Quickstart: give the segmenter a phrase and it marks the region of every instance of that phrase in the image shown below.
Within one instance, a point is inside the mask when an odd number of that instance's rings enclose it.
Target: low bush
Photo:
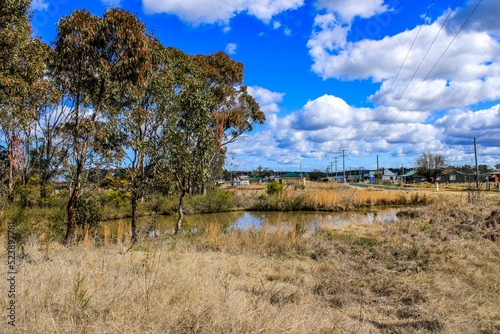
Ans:
[[[204,195],[195,196],[191,198],[190,202],[194,212],[197,213],[212,213],[228,211],[232,210],[234,206],[233,195],[229,192],[218,187],[214,187],[216,188],[210,190]]]
[[[271,196],[261,196],[253,205],[250,209],[257,211],[314,211],[320,208],[314,201],[311,197],[306,194],[300,193],[302,194],[291,193],[286,192],[282,194],[275,194]]]
[[[104,192],[101,197],[101,199],[104,205],[109,205],[117,207],[121,207],[125,206],[130,205],[130,199],[131,195],[130,192],[122,190],[111,190]]]
[[[22,245],[32,237],[38,237],[46,241],[57,241],[61,240],[65,230],[67,219],[66,211],[64,206],[49,208],[31,208],[29,209],[12,205],[3,209],[0,217],[2,226],[5,227],[12,223],[16,226],[14,235],[17,245]]]
[[[75,206],[77,225],[83,226],[87,225],[90,227],[96,227],[101,222],[102,216],[102,206],[99,198],[95,195],[89,194],[85,194],[87,195],[80,196],[77,201]]]
[[[266,187],[266,193],[269,195],[273,195],[278,193],[282,193],[284,188],[283,184],[278,183],[280,182],[274,181],[272,181],[268,183]]]

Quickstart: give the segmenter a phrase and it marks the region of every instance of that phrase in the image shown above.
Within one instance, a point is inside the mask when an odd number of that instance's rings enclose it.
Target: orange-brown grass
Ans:
[[[381,190],[373,188],[356,188],[348,186],[344,186],[329,190],[318,190],[310,193],[312,194],[314,202],[321,208],[332,209],[340,208],[345,210],[375,205],[395,205],[418,204],[422,201],[425,196],[417,192],[402,191],[396,190]],[[424,198],[424,203],[428,202]]]
[[[265,224],[261,230],[226,231],[214,225],[208,228],[206,234],[173,236],[142,240],[134,246],[111,243],[105,247],[79,245],[64,247],[54,242],[47,244],[34,238],[24,245],[24,253],[18,252],[16,283],[16,333],[492,333],[500,332],[500,314],[498,306],[500,267],[497,262],[500,255],[500,215],[488,208],[499,199],[491,198],[477,207],[455,199],[400,211],[398,223],[365,225],[354,224],[336,228],[331,227],[314,234],[306,231],[297,223],[287,226],[273,226]],[[0,279],[0,290],[5,295],[8,288],[6,279]],[[2,333],[9,330],[5,317],[0,327]],[[7,309],[7,299],[3,298],[0,307]]]
[[[305,189],[286,188],[282,194],[276,194],[272,196],[262,197],[257,201],[255,201],[252,208],[260,210],[281,210],[285,211],[314,210],[343,211],[382,205],[421,205],[430,203],[436,195],[430,192],[398,190],[385,190],[374,188],[359,188],[347,185],[312,183],[307,184]]]

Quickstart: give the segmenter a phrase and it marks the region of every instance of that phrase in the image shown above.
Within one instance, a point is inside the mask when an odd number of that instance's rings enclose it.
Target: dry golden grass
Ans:
[[[304,189],[292,187],[286,187],[282,193],[275,194],[271,196],[257,196],[258,193],[236,190],[236,195],[245,198],[241,201],[246,203],[248,207],[255,210],[270,211],[297,211],[308,210],[312,211],[316,210],[329,211],[344,211],[375,206],[392,205],[421,205],[430,203],[436,198],[436,194],[428,191],[403,190],[395,188],[394,190],[385,190],[378,188],[362,188],[341,184],[333,184],[309,182]]]
[[[500,333],[500,267],[497,262],[500,255],[500,214],[491,210],[492,205],[498,205],[498,197],[484,197],[479,205],[469,205],[454,194],[429,206],[402,210],[397,223],[364,225],[357,224],[325,229],[315,234],[307,232],[297,223],[288,229],[266,225],[262,230],[225,232],[217,225],[209,226],[206,234],[144,239],[127,252],[127,241],[100,247],[85,244],[69,247],[32,238],[24,247],[25,257],[18,259],[16,290],[17,320],[16,333],[476,333]],[[0,293],[7,292],[7,281],[1,278]],[[0,327],[2,333],[8,332],[5,317]],[[7,301],[3,298],[1,306],[5,311]],[[5,260],[5,247],[1,253]]]
[[[340,208],[346,210],[362,207],[377,205],[410,204],[421,204],[420,202],[426,203],[431,200],[433,195],[413,191],[391,190],[382,190],[374,188],[357,188],[349,186],[336,186],[335,188],[327,189],[320,189],[311,188],[308,192],[312,198],[312,201],[322,208],[335,210]]]

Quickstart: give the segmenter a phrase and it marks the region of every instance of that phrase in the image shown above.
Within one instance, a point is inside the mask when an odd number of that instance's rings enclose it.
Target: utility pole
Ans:
[[[335,178],[335,177],[337,173],[337,161],[338,157],[334,157],[334,162],[330,162],[330,170],[333,175],[333,165],[335,162],[335,173],[333,179],[334,182]]]
[[[338,157],[336,157],[334,158],[335,162],[335,176],[337,176],[337,161]]]
[[[377,158],[377,163],[376,178],[376,184],[379,184],[379,162],[378,155],[376,156]]]
[[[343,169],[343,183],[345,183],[345,151],[348,151],[348,149],[346,148],[338,150],[342,152]]]
[[[476,187],[478,191],[479,189],[479,171],[477,159],[477,150],[476,141],[476,137],[474,137],[474,151],[475,159],[476,177]]]

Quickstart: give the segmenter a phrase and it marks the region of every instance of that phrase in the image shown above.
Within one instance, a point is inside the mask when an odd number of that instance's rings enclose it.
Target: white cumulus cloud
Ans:
[[[370,100],[376,104],[384,102],[384,106],[408,110],[439,110],[466,106],[482,101],[494,101],[500,98],[500,42],[497,33],[498,27],[488,23],[500,7],[496,1],[484,1],[471,18],[470,27],[458,33],[457,23],[463,24],[465,12],[470,14],[474,6],[470,3],[468,7],[458,9],[450,15],[451,19],[443,30],[444,14],[432,23],[377,40],[365,39],[354,42],[345,39],[351,26],[338,24],[339,15],[329,13],[316,16],[315,28],[308,42],[309,52],[313,60],[312,70],[325,79],[332,78],[343,80],[369,79],[382,83],[380,90],[371,95]],[[485,23],[480,15],[479,8],[485,13]],[[418,31],[418,37],[412,46]],[[398,72],[397,81],[394,81]]]
[[[476,137],[485,145],[498,146],[500,123],[500,105],[496,105],[490,108],[475,111],[460,109],[453,110],[446,115],[436,121],[436,126],[442,129],[443,133],[446,137],[446,141],[451,144],[470,144],[473,138]]]
[[[452,32],[456,32],[466,19],[469,18],[466,26],[464,26],[465,29],[480,32],[485,32],[496,35],[500,35],[500,26],[498,23],[498,16],[500,12],[500,2],[497,0],[483,0],[481,1],[469,1],[466,7],[456,10],[451,17],[449,27]]]
[[[281,102],[285,94],[283,93],[273,92],[266,89],[262,87],[256,86],[248,86],[248,92],[259,104],[261,109],[266,115],[268,118],[271,114],[278,113],[280,110],[279,103]]]
[[[327,11],[336,13],[341,18],[343,22],[351,22],[355,17],[368,18],[380,13],[384,12],[388,9],[388,5],[384,4],[384,0],[367,0],[363,1],[345,0],[318,0],[315,6],[319,9],[326,9]]]
[[[330,95],[323,95],[314,100],[309,101],[299,110],[267,124],[265,130],[273,134],[275,151],[291,150],[297,152],[306,157],[313,157],[319,160],[324,159],[341,148],[347,147],[354,155],[364,155],[374,151],[381,152],[397,151],[400,145],[405,146],[409,143],[416,145],[421,149],[438,147],[441,143],[440,139],[441,131],[433,125],[424,123],[428,114],[424,112],[401,112],[403,121],[387,126],[384,122],[386,116],[401,113],[395,109],[385,109],[377,111],[369,108],[357,108],[349,105],[341,98]]]
[[[340,149],[348,147],[351,158],[387,153],[395,157],[406,159],[408,166],[421,154],[428,151],[442,154],[449,161],[468,163],[470,156],[465,148],[471,145],[473,137],[477,137],[483,154],[482,159],[486,162],[493,162],[500,154],[500,150],[496,148],[498,144],[498,129],[500,129],[500,104],[487,109],[475,111],[464,109],[455,109],[443,115],[433,125],[428,122],[429,111],[403,111],[393,108],[372,109],[368,108],[358,108],[350,105],[341,98],[331,95],[324,95],[305,103],[300,110],[281,116],[279,105],[285,95],[255,86],[248,89],[250,94],[258,101],[268,118],[264,126],[256,132],[248,135],[240,141],[233,143],[229,146],[229,154],[245,164],[256,165],[263,164],[274,169],[285,170],[295,166],[304,159],[311,159],[320,163],[338,154]],[[398,121],[386,122],[397,114]]]
[[[296,9],[303,5],[303,0],[261,0],[257,1],[239,0],[214,0],[210,1],[200,0],[142,0],[144,11],[151,14],[158,13],[166,13],[176,15],[181,19],[194,25],[198,25],[204,23],[210,24],[217,23],[228,23],[232,17],[240,13],[245,12],[267,23],[275,16],[285,11]]]

